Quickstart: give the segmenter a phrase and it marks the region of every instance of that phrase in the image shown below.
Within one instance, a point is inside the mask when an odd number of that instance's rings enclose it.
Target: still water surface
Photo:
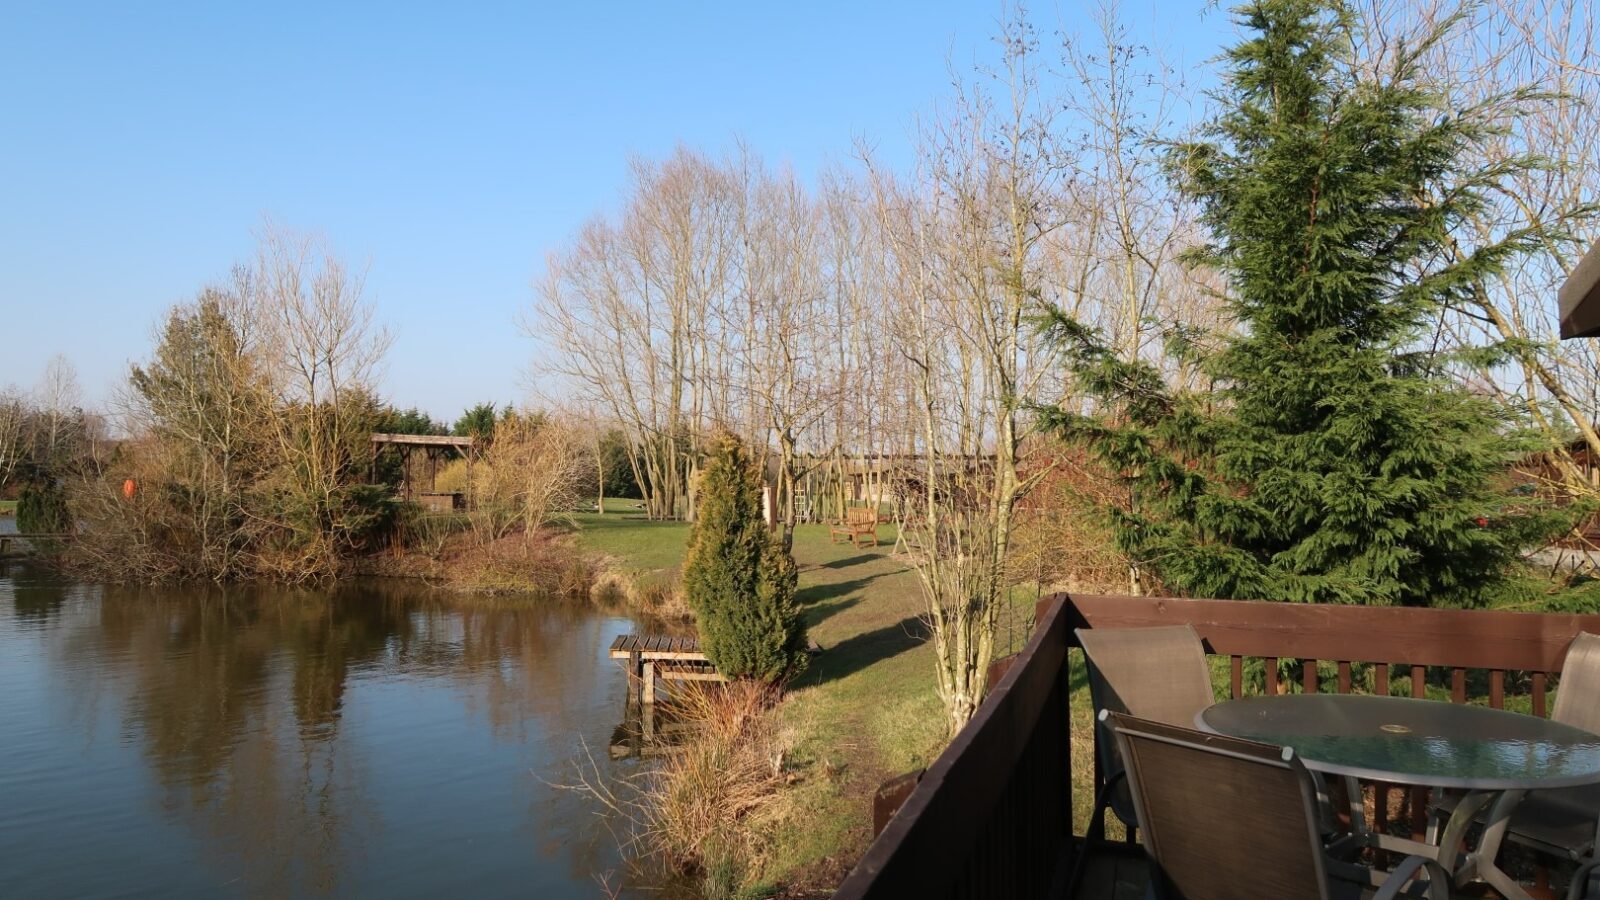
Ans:
[[[630,762],[610,762],[604,749],[625,708],[625,676],[604,654],[613,636],[635,628],[630,619],[548,601],[489,609],[452,606],[404,583],[351,583],[330,591],[138,589],[75,585],[18,563],[0,564],[0,898],[178,897],[599,897],[599,877],[619,870],[614,839],[589,800],[555,785],[574,783],[587,745],[607,778],[625,774]]]

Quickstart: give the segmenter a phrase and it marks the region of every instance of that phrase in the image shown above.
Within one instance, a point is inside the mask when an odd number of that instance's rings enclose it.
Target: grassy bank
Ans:
[[[642,588],[675,586],[686,549],[690,526],[679,522],[653,522],[644,518],[636,501],[610,499],[606,501],[606,514],[578,513],[573,517],[577,525],[576,540],[578,549],[605,558],[611,571],[632,580]]]
[[[14,500],[0,500],[0,516],[7,516],[14,515],[18,501]]]
[[[777,710],[790,750],[787,764],[796,776],[786,795],[787,811],[780,825],[775,854],[766,864],[766,879],[796,892],[833,887],[870,841],[870,795],[882,781],[905,771],[927,765],[943,745],[943,712],[933,689],[931,655],[918,620],[922,601],[915,574],[889,556],[894,535],[892,526],[881,528],[882,547],[860,549],[830,542],[826,525],[804,525],[797,530],[794,553],[801,570],[800,600],[805,607],[811,638],[823,648]],[[620,511],[579,516],[576,539],[581,549],[610,557],[611,565],[649,583],[668,584],[676,580],[689,530],[680,523],[653,523]]]

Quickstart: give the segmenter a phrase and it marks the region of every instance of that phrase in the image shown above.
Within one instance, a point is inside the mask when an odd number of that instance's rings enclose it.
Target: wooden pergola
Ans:
[[[1580,261],[1558,292],[1560,323],[1560,337],[1564,339],[1600,336],[1600,242],[1597,242]]]
[[[378,452],[385,446],[394,446],[400,454],[402,462],[402,496],[408,501],[413,499],[410,463],[412,453],[420,448],[426,455],[429,481],[426,495],[435,495],[438,460],[453,450],[466,460],[469,486],[471,482],[475,443],[475,438],[443,435],[424,435],[373,433],[370,440],[371,453],[370,462],[372,480],[376,482],[376,468]]]

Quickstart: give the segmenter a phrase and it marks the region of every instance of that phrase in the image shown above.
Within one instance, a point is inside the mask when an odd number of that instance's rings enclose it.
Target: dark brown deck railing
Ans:
[[[1430,681],[1447,687],[1453,703],[1475,699],[1501,709],[1510,691],[1527,691],[1533,714],[1547,715],[1552,675],[1559,673],[1567,645],[1579,631],[1600,632],[1600,616],[1314,605],[1141,597],[1056,595],[1040,602],[1035,633],[995,686],[975,717],[921,777],[898,780],[910,789],[898,811],[888,815],[880,834],[836,893],[836,898],[1064,896],[1068,869],[1082,839],[1072,833],[1071,755],[1093,755],[1092,746],[1071,746],[1069,725],[1071,697],[1068,685],[1068,650],[1076,645],[1072,632],[1081,627],[1133,627],[1188,623],[1194,625],[1212,655],[1227,657],[1231,696],[1254,692],[1245,677],[1247,659],[1263,660],[1263,691],[1321,690],[1318,662],[1332,663],[1329,684],[1340,693],[1355,690],[1357,665],[1372,664],[1372,691],[1424,697]],[[1300,660],[1298,685],[1280,682],[1279,661]],[[1385,825],[1389,789],[1377,785],[1377,825]],[[1414,793],[1408,806],[1414,819],[1423,811]]]

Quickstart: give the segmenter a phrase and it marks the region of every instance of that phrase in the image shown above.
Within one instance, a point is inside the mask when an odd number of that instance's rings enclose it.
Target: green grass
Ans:
[[[580,549],[608,557],[613,567],[641,583],[663,583],[675,580],[683,562],[690,526],[680,522],[655,522],[647,520],[635,501],[607,499],[604,514],[588,512],[575,514],[573,518],[577,526],[576,541]]]
[[[832,889],[871,840],[871,797],[884,780],[931,764],[946,743],[944,709],[935,691],[933,655],[919,622],[925,603],[916,574],[889,555],[894,542],[894,526],[880,527],[880,547],[861,549],[831,542],[825,525],[802,525],[796,532],[794,554],[801,571],[799,600],[805,608],[811,639],[823,648],[791,688],[779,712],[791,749],[787,764],[796,775],[766,873],[768,880],[799,891]],[[614,566],[648,579],[676,579],[688,535],[687,524],[647,522],[639,513],[608,503],[606,515],[576,515],[579,547],[612,556]],[[1085,829],[1092,804],[1092,710],[1081,651],[1071,652],[1074,813],[1077,832]],[[1020,590],[1013,599],[1019,619],[1031,616],[1037,592]],[[1226,660],[1215,672],[1221,697],[1227,690]],[[1112,836],[1121,835],[1112,817]],[[1012,638],[1019,649],[1023,635]]]
[[[863,549],[830,542],[826,526],[801,526],[796,532],[795,557],[801,568],[801,594],[812,639],[823,648],[793,687],[780,713],[792,736],[792,762],[800,776],[791,792],[792,814],[781,831],[770,873],[778,881],[813,880],[817,886],[830,887],[870,842],[870,796],[884,780],[931,763],[945,743],[945,716],[935,691],[932,651],[925,639],[919,618],[925,605],[915,573],[887,555],[893,540],[893,527],[879,528],[884,547]]]
[[[871,793],[887,778],[928,765],[944,745],[944,714],[934,689],[932,656],[918,621],[924,604],[915,574],[889,556],[894,542],[894,526],[880,526],[880,547],[863,549],[830,541],[826,525],[802,525],[796,530],[794,554],[800,569],[800,594],[812,639],[823,648],[792,687],[778,714],[791,748],[787,764],[797,777],[788,794],[788,812],[778,827],[775,855],[765,867],[768,880],[789,885],[832,887],[870,842]],[[576,516],[578,547],[613,558],[613,566],[647,580],[677,578],[688,536],[687,524],[648,522],[623,503],[608,502],[606,514],[583,513]]]
[[[14,515],[18,501],[14,500],[0,500],[0,515]]]

